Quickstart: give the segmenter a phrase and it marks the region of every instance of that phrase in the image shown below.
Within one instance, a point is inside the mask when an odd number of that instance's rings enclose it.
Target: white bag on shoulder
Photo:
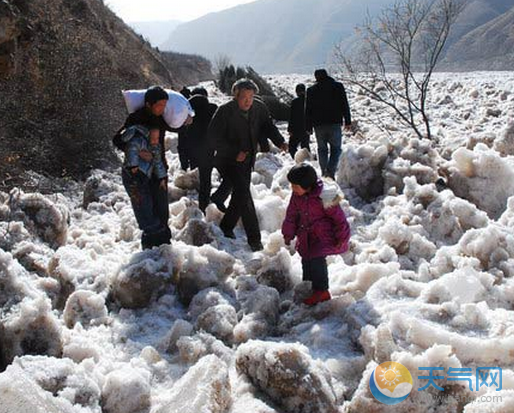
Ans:
[[[172,90],[166,89],[169,97],[163,116],[166,123],[172,128],[179,128],[183,125],[187,118],[189,116],[193,117],[195,114],[188,100],[181,94]],[[134,112],[144,106],[144,97],[147,90],[123,90],[122,92],[126,107],[129,114]]]

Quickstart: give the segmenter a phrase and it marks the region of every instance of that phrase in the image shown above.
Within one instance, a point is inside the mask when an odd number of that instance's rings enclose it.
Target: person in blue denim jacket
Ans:
[[[150,128],[140,125],[132,125],[121,133],[121,139],[125,144],[125,158],[122,173],[123,183],[130,198],[132,207],[139,227],[142,231],[142,248],[146,249],[161,245],[170,243],[171,235],[169,227],[161,222],[154,201],[150,184],[152,178],[159,180],[159,191],[167,191],[167,171],[161,156],[161,148],[159,142],[159,128]],[[153,155],[149,161],[143,159],[140,155],[141,150],[147,150]]]
[[[161,151],[159,140],[159,128],[149,129],[141,125],[133,125],[125,130],[121,136],[123,141],[127,143],[125,151],[126,155],[124,165],[126,167],[135,173],[139,170],[149,178],[153,176],[159,180],[167,178],[167,171],[160,155]],[[153,155],[151,160],[147,161],[139,156],[141,150],[147,150]]]

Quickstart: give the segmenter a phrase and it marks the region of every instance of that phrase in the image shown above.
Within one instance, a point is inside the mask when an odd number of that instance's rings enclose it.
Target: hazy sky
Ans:
[[[218,11],[235,6],[239,4],[249,3],[256,0],[103,0],[107,5],[126,22],[162,20],[175,20],[188,21],[204,15],[208,13]]]

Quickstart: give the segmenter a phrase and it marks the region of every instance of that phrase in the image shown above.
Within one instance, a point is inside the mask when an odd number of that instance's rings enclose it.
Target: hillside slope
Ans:
[[[68,175],[78,177],[92,168],[110,165],[116,158],[111,147],[111,135],[123,121],[126,114],[120,90],[130,88],[143,88],[153,84],[160,84],[170,87],[179,87],[188,82],[189,78],[180,78],[170,71],[170,62],[137,35],[105,6],[102,1],[94,0],[5,0],[0,3],[0,33],[0,135],[2,149],[0,164],[0,177],[13,176],[18,171],[29,169],[55,176]]]
[[[212,59],[221,54],[229,56],[234,64],[250,65],[260,72],[280,72],[309,71],[316,66],[324,65],[335,43],[352,37],[355,27],[365,16],[367,10],[374,13],[392,0],[363,1],[359,0],[261,0],[250,4],[242,5],[217,13],[212,13],[193,21],[180,25],[171,35],[170,40],[163,45],[163,49],[191,53],[198,53]]]
[[[511,70],[514,66],[514,49],[512,45],[514,44],[514,7],[508,11],[470,32],[453,45],[448,51],[445,61],[445,66],[455,69],[466,70]]]
[[[260,72],[270,73],[277,72],[310,72],[316,67],[325,65],[329,62],[334,46],[342,41],[343,51],[358,50],[355,28],[363,23],[368,12],[371,16],[378,14],[385,6],[392,4],[395,0],[260,0],[253,3],[242,5],[216,13],[212,13],[193,21],[180,25],[171,35],[168,41],[162,45],[163,49],[191,53],[198,53],[212,59],[220,55],[229,56],[234,64],[243,65],[250,65]],[[514,6],[514,0],[467,0],[465,9],[456,23],[448,42],[450,46],[475,29],[500,16]]]

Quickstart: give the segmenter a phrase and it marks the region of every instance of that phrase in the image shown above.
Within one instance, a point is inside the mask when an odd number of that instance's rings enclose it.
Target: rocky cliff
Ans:
[[[92,168],[110,165],[117,160],[111,146],[111,136],[123,121],[126,115],[120,90],[130,88],[142,88],[155,84],[178,88],[189,83],[189,70],[176,74],[174,68],[180,67],[180,56],[171,62],[125,24],[100,0],[1,0],[0,5],[0,142],[2,149],[0,156],[0,177],[2,182],[11,179],[15,181],[19,171],[28,169],[56,176],[80,177]],[[197,71],[198,79],[205,67]]]

